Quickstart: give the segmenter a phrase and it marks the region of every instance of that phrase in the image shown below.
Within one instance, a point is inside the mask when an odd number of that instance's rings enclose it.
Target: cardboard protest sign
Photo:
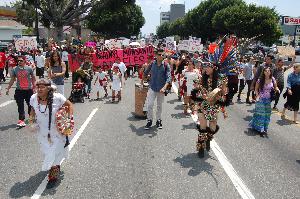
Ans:
[[[17,51],[30,49],[30,50],[37,49],[37,42],[36,37],[20,37],[22,38],[17,38],[15,41],[15,46]]]
[[[203,45],[201,44],[201,40],[193,39],[191,40],[189,40],[189,52],[197,52],[195,51],[202,52],[203,50]]]
[[[122,48],[122,40],[112,39],[111,38],[107,44],[106,44],[109,49],[118,49]]]
[[[189,51],[189,40],[180,40],[178,45],[177,46],[179,51]]]
[[[125,46],[129,46],[130,42],[130,39],[125,39],[122,41],[122,45]]]
[[[175,41],[174,37],[166,37],[166,48],[170,50],[174,50],[175,46],[174,45],[174,41]]]
[[[114,49],[106,51],[100,51],[91,55],[94,66],[101,66],[110,68],[116,60],[118,58],[120,58],[121,63],[123,61],[126,66],[131,65],[140,65],[144,64],[147,60],[148,55],[154,56],[154,50],[153,46],[146,46],[148,47],[140,48],[136,48],[118,49]],[[70,69],[72,72],[78,69],[83,61],[84,61],[84,56],[82,55],[77,54],[75,55],[70,55],[68,56]]]
[[[287,47],[283,46],[277,46],[278,52],[279,55],[284,56],[291,57],[295,56],[295,48],[290,46],[285,46]]]

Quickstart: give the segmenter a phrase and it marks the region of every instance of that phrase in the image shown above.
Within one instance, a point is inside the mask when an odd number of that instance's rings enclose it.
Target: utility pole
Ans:
[[[36,0],[34,1],[35,9],[35,16],[36,14],[35,19],[35,29],[37,40],[38,45],[40,41],[39,36],[39,29],[38,24],[39,26],[38,17],[38,9],[37,11],[38,7],[38,0]]]

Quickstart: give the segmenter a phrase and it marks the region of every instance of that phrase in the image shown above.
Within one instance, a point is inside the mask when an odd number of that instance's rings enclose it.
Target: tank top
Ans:
[[[52,79],[52,82],[57,85],[64,85],[64,76],[58,76],[60,77],[56,77]],[[59,66],[52,66],[52,73],[61,73],[62,71],[62,67],[61,65]]]

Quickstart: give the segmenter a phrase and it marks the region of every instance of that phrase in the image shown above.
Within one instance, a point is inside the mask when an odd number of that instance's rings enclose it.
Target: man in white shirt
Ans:
[[[39,50],[37,50],[37,55],[35,57],[36,72],[36,76],[38,76],[40,78],[44,78],[44,71],[45,61],[45,57],[42,53],[41,55],[41,51]]]

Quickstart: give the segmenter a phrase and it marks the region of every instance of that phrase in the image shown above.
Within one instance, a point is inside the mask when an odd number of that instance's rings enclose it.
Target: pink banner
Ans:
[[[94,66],[102,66],[106,68],[110,68],[116,60],[118,57],[122,63],[123,61],[126,66],[133,65],[140,65],[144,64],[147,60],[148,55],[153,56],[154,54],[154,50],[153,46],[146,46],[148,47],[140,48],[134,48],[120,49],[105,51],[100,51],[91,55]],[[84,61],[84,55],[81,55],[78,54],[74,55],[69,55],[69,66],[71,71],[74,71],[78,69],[83,61]]]

